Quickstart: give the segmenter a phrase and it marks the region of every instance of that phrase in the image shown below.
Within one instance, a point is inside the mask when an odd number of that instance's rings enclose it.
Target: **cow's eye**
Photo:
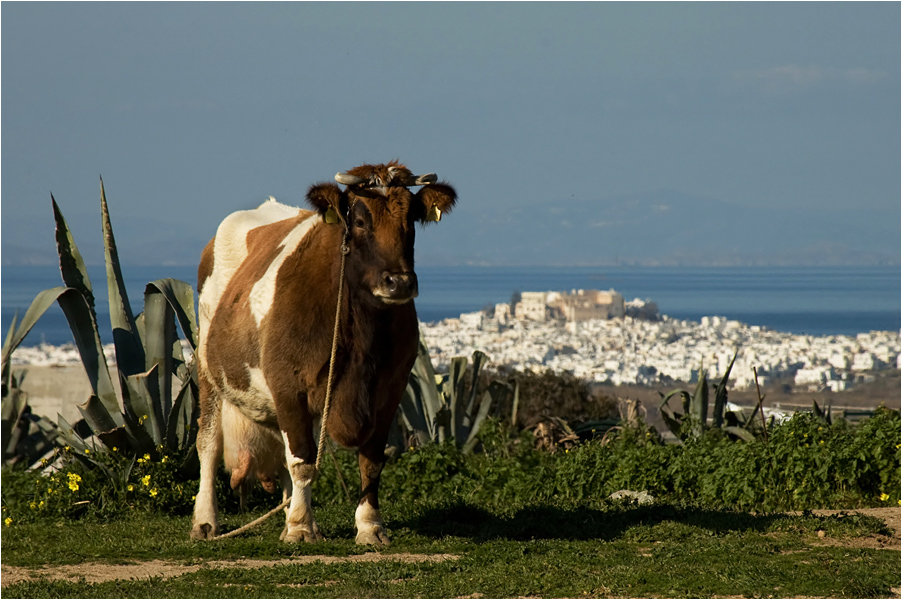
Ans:
[[[361,218],[357,218],[355,221],[355,227],[359,228],[360,229],[364,229],[366,226],[366,222]]]

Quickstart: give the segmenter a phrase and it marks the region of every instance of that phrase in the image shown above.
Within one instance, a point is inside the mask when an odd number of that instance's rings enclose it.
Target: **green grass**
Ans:
[[[769,442],[733,442],[715,432],[681,446],[658,445],[646,429],[626,430],[609,443],[589,442],[553,455],[535,450],[529,437],[512,438],[497,423],[486,422],[481,454],[463,455],[454,444],[435,445],[408,452],[386,468],[382,489],[383,513],[394,542],[378,562],[353,560],[372,549],[354,545],[354,508],[346,499],[333,468],[326,468],[313,487],[317,518],[328,541],[314,545],[285,545],[278,539],[284,520],[276,516],[249,534],[217,542],[189,541],[191,499],[198,483],[180,470],[181,458],[137,463],[118,484],[102,470],[86,468],[83,457],[69,457],[61,470],[48,476],[14,469],[3,469],[3,566],[41,568],[80,564],[137,564],[156,559],[200,569],[168,578],[150,576],[97,583],[42,578],[3,587],[3,597],[430,597],[603,596],[626,597],[886,597],[900,582],[899,552],[863,543],[862,538],[891,534],[879,520],[852,513],[830,517],[780,512],[813,508],[899,507],[900,415],[883,409],[860,425],[827,424],[802,413],[772,431]],[[251,495],[255,513],[239,515],[224,472],[219,480],[224,531],[234,530],[277,503],[261,491]],[[647,490],[658,500],[652,505],[623,504],[603,499],[618,489]],[[211,562],[247,559],[281,560],[304,556],[328,557],[333,562],[301,560],[255,568]],[[356,461],[352,452],[342,451],[335,454],[346,482],[356,481]],[[454,555],[441,562],[410,562],[405,555]],[[128,458],[111,456],[108,468],[115,473]]]
[[[899,552],[851,547],[848,540],[887,532],[879,520],[854,514],[821,518],[813,515],[752,514],[667,504],[640,506],[601,502],[557,503],[516,507],[497,514],[481,506],[452,502],[431,501],[384,508],[394,543],[379,562],[312,562],[257,568],[206,568],[166,580],[159,577],[92,584],[42,579],[3,587],[3,597],[454,597],[480,594],[487,597],[554,596],[708,597],[721,596],[791,597],[796,596],[867,597],[887,596],[900,579]],[[317,516],[330,541],[314,545],[285,545],[278,540],[282,517],[273,518],[251,534],[217,542],[189,541],[190,517],[137,515],[104,523],[65,520],[14,525],[2,530],[3,564],[30,567],[95,562],[115,564],[161,559],[186,564],[245,558],[276,559],[310,555],[346,557],[372,550],[353,544],[353,511],[347,504],[318,507]],[[391,558],[395,554],[453,554],[457,559],[413,563]],[[238,527],[254,515],[227,515],[225,529]],[[823,530],[835,546],[821,546],[816,531]]]

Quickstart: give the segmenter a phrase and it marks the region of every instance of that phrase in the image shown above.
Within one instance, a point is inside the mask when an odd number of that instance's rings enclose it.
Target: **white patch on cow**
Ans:
[[[369,502],[363,502],[357,506],[355,513],[355,523],[359,532],[370,531],[378,527],[382,527],[383,524],[380,511],[372,506]]]
[[[286,432],[282,430],[282,435],[288,472],[292,483],[292,496],[286,519],[286,528],[283,534],[283,540],[291,542],[300,541],[313,541],[321,536],[318,526],[313,516],[311,486],[315,472],[315,467],[292,453]]]
[[[258,327],[273,305],[276,293],[276,282],[279,270],[286,259],[294,253],[302,241],[313,227],[323,220],[318,218],[307,218],[293,229],[282,241],[280,253],[270,264],[266,272],[254,285],[251,291],[249,299],[251,311]]]
[[[283,205],[271,197],[256,209],[235,212],[226,217],[220,225],[214,239],[214,262],[212,272],[205,282],[199,296],[199,324],[200,334],[198,354],[201,369],[206,370],[205,346],[203,342],[204,332],[212,319],[228,284],[248,255],[247,234],[255,228],[298,216],[302,212],[300,208]]]
[[[266,382],[262,369],[247,367],[250,383],[249,388],[244,390],[233,387],[228,380],[224,371],[214,384],[221,396],[240,409],[245,416],[255,422],[272,422],[276,420],[276,414],[273,395]]]
[[[361,544],[367,544],[382,545],[388,542],[380,512],[377,508],[375,508],[368,502],[363,502],[357,506],[355,513],[355,523],[357,530],[356,543]]]

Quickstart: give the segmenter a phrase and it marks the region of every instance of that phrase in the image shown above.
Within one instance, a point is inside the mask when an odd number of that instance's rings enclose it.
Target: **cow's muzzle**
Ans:
[[[402,304],[410,301],[418,296],[418,288],[417,277],[415,273],[411,272],[396,273],[384,272],[380,284],[374,291],[374,295],[381,299],[385,304]]]

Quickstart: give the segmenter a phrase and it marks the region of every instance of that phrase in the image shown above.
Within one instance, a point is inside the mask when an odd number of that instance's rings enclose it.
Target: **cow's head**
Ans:
[[[418,295],[417,279],[414,269],[415,222],[437,221],[451,210],[456,201],[456,191],[448,184],[437,182],[435,174],[415,176],[403,165],[393,161],[383,165],[363,165],[336,175],[335,180],[347,187],[343,190],[334,183],[315,184],[308,190],[307,199],[311,206],[320,213],[326,223],[334,223],[334,227],[347,227],[349,234],[349,253],[346,267],[347,279],[366,293],[362,294],[378,306],[407,303]],[[424,186],[416,193],[411,192],[409,187]]]

